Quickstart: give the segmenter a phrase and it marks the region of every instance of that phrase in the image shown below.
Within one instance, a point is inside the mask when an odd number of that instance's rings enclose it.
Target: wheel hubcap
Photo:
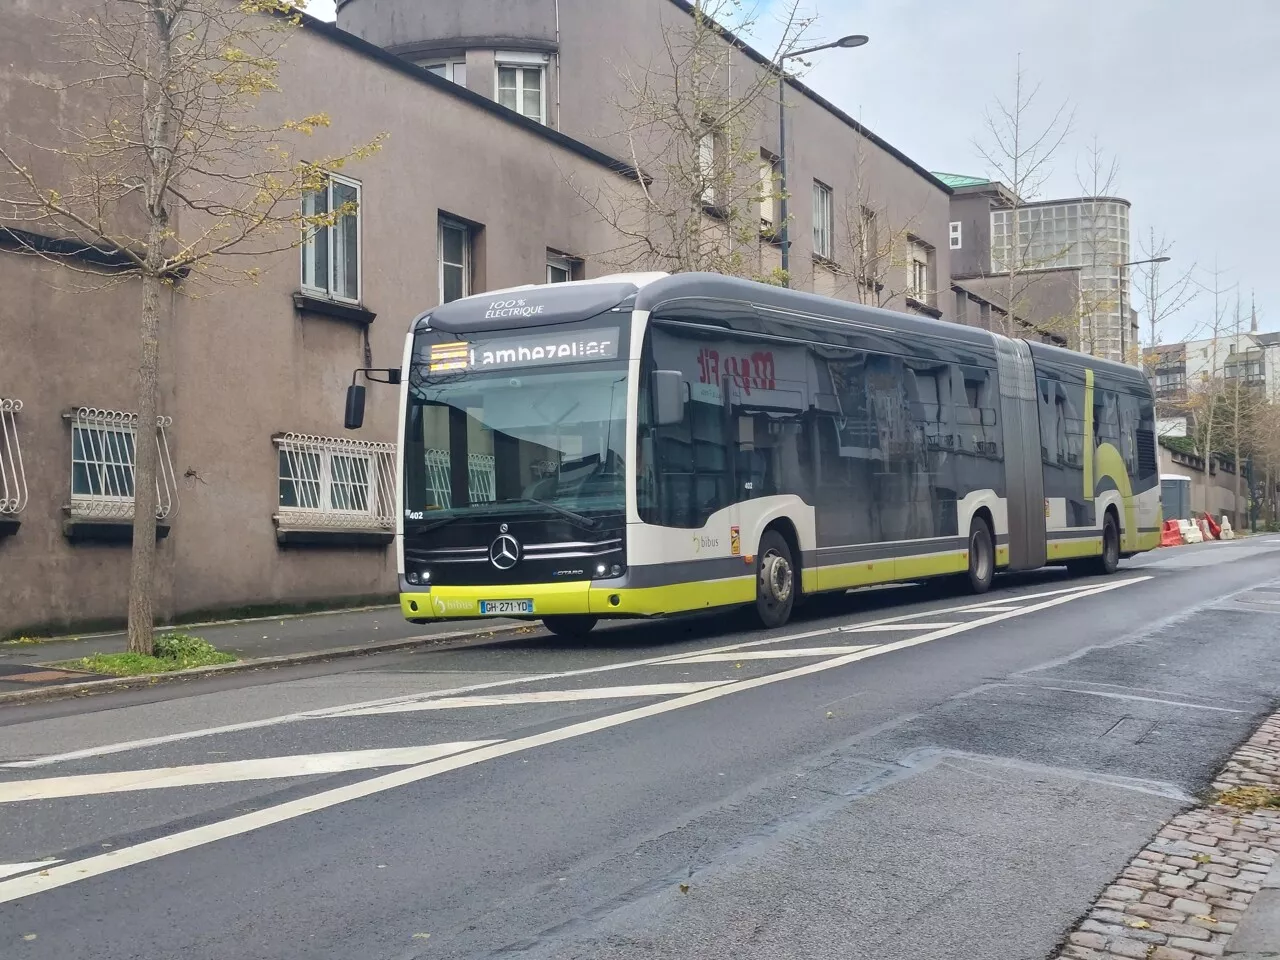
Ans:
[[[783,557],[771,551],[762,559],[760,573],[761,596],[772,604],[783,604],[790,598],[793,587],[793,574],[790,563]]]

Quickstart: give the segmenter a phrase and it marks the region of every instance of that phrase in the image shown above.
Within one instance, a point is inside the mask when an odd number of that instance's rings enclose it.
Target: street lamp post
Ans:
[[[789,214],[788,210],[785,99],[786,76],[785,71],[785,62],[790,59],[833,48],[852,48],[864,45],[870,40],[866,35],[848,35],[836,41],[782,54],[774,64],[778,74],[779,87],[778,104],[779,126],[779,176],[781,233],[780,237],[782,270],[785,284],[790,287],[789,268],[790,261],[789,248]]]

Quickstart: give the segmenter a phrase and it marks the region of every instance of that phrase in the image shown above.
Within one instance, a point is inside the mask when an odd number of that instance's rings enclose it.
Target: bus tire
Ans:
[[[1109,511],[1105,514],[1103,530],[1103,543],[1101,556],[1095,559],[1092,564],[1092,572],[1101,575],[1110,575],[1115,573],[1118,568],[1120,557],[1120,531],[1113,512]]]
[[[599,622],[597,617],[585,615],[563,615],[543,617],[542,622],[545,628],[554,635],[566,639],[581,639],[587,636]]]
[[[976,517],[972,520],[968,538],[968,565],[967,578],[970,591],[975,594],[983,594],[989,590],[993,582],[995,567],[995,552],[991,528],[983,518]]]
[[[760,624],[766,628],[780,627],[788,621],[795,604],[797,589],[797,578],[795,564],[790,547],[784,537],[778,531],[770,529],[763,534],[758,550],[757,569],[757,596],[755,604],[755,612]]]

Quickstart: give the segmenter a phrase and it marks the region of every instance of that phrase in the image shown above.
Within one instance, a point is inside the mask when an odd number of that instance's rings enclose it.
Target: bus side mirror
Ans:
[[[347,388],[344,425],[347,430],[356,430],[362,428],[364,417],[366,388],[362,385],[352,384]]]
[[[685,386],[681,371],[657,370],[652,373],[652,390],[656,425],[665,426],[683,423],[685,418]]]

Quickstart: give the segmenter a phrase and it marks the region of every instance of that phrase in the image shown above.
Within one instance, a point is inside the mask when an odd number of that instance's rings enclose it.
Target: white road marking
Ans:
[[[842,628],[842,632],[852,633],[867,632],[923,631],[951,628],[959,624],[953,621],[952,622],[916,623],[874,624],[847,626]]]
[[[426,699],[463,694],[528,683],[550,681],[664,663],[669,655],[579,669],[475,684],[423,694],[410,694],[334,707],[311,710],[257,720],[80,749],[59,754],[0,764],[0,769],[24,769],[50,765],[66,761],[107,755],[205,737],[309,720],[347,716],[351,711],[395,703],[420,702]],[[723,652],[831,635],[852,629],[919,619],[923,614],[917,612],[863,623],[825,628],[790,635],[743,642],[705,649],[703,653]],[[1076,586],[1010,597],[1008,602],[1021,602],[1086,592],[1091,588]],[[958,614],[988,606],[993,601],[988,601],[934,611],[924,615]],[[1146,576],[1118,582],[1117,587],[1152,579]]]
[[[816,657],[830,657],[863,650],[867,647],[850,645],[806,648],[792,648],[776,650],[734,651],[719,653],[697,654],[673,658],[668,662],[672,664],[710,663]]]
[[[397,766],[411,766],[500,742],[496,739],[401,748],[375,749],[268,758],[61,777],[0,782],[0,803],[7,803],[211,784],[289,778]]]
[[[969,608],[966,612],[971,613],[1005,612],[1016,609],[1015,607],[1002,604],[1000,605],[995,605]]]
[[[1033,684],[1041,689],[1104,698],[1122,700],[1128,700],[1189,708],[1213,712],[1222,712],[1240,714],[1246,714],[1251,711],[1192,703],[1183,701],[1129,694]]]
[[[53,860],[23,863],[5,864],[0,864],[0,878],[8,877],[24,873],[42,868],[47,868],[55,864],[64,862],[57,859]]]
[[[866,659],[914,647],[1005,620],[1140,583],[1152,578],[1144,576],[1068,593],[1010,612],[994,614],[985,618],[771,674],[746,679],[514,740],[495,744],[376,777],[268,808],[57,866],[37,874],[0,881],[0,904],[12,901],[297,818],[304,815],[417,782],[475,764],[576,738],[754,689],[834,669]]]
[[[540,691],[441,698],[411,703],[398,703],[345,711],[342,716],[365,716],[409,712],[494,706],[554,703],[593,700],[651,698],[692,693],[731,682],[727,680],[708,682],[685,682],[568,690]]]

